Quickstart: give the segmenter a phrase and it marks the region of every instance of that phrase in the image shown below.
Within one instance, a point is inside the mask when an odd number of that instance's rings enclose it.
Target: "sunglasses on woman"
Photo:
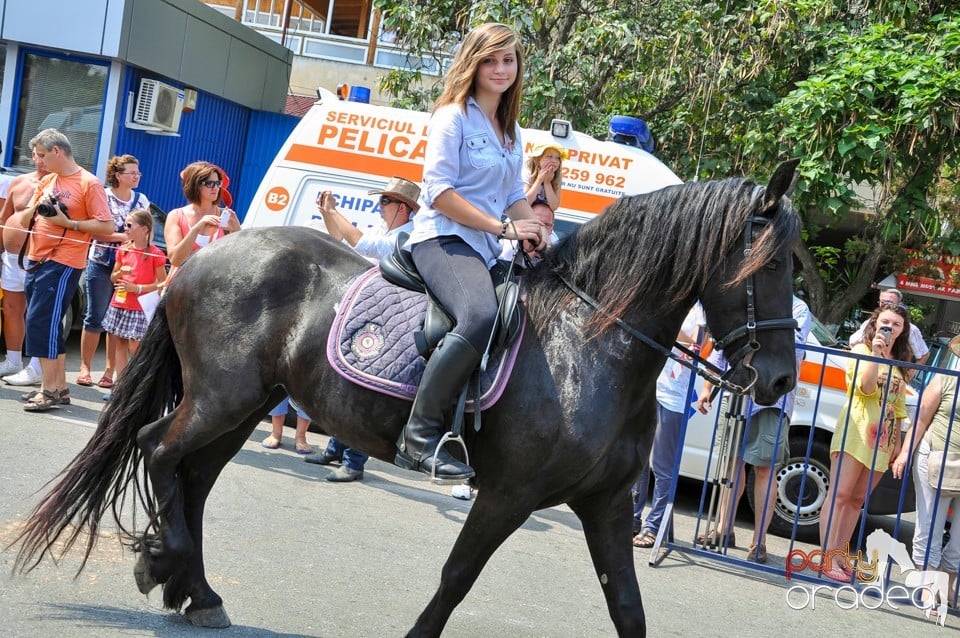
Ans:
[[[220,188],[222,183],[221,181],[211,180],[205,180],[201,182],[202,186],[213,189],[214,188]]]

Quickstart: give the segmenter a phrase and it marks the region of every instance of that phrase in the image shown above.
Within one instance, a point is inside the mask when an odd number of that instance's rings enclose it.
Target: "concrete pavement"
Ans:
[[[224,636],[401,636],[409,629],[438,586],[440,569],[472,504],[451,498],[449,488],[433,486],[417,475],[371,459],[363,482],[335,485],[322,480],[329,469],[307,464],[292,451],[292,431],[287,431],[282,449],[270,452],[258,444],[269,432],[263,423],[222,475],[208,502],[204,531],[208,579],[221,596],[234,625]],[[698,555],[673,552],[656,569],[647,565],[648,551],[634,553],[651,636],[694,636],[911,635],[957,631],[960,619],[951,615],[945,628],[936,627],[917,610],[842,610],[828,596],[817,597],[814,609],[793,610],[786,603],[787,584],[782,575],[753,573]],[[445,637],[586,637],[615,635],[576,517],[565,506],[537,512],[495,555],[449,621]],[[0,552],[0,625],[3,636],[195,636],[199,631],[162,607],[159,590],[145,598],[138,593],[132,578],[133,558],[105,533],[82,575],[74,579],[79,557],[75,551],[57,566],[48,560],[27,576],[12,576],[13,551]],[[23,413],[19,399],[22,389],[2,386],[0,394],[0,541],[5,546],[43,491],[42,486],[70,461],[89,437],[102,403],[100,390],[71,386],[74,404],[44,415]],[[687,496],[677,518],[678,538],[691,537],[694,521],[688,513],[697,498]],[[71,342],[68,379],[74,379],[78,368],[77,343]],[[770,542],[771,561],[783,560],[786,545]],[[327,438],[310,433],[310,443],[323,446]],[[696,484],[683,484],[689,493]]]

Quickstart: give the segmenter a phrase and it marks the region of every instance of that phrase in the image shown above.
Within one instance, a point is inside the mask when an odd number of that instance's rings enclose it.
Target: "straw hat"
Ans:
[[[419,209],[418,199],[420,195],[420,188],[416,183],[400,177],[392,177],[382,189],[376,189],[368,191],[369,195],[379,194],[389,196],[406,203],[414,213]]]
[[[534,144],[529,154],[530,157],[539,158],[548,150],[554,150],[558,152],[562,160],[566,160],[569,159],[569,151],[559,144],[552,141]]]

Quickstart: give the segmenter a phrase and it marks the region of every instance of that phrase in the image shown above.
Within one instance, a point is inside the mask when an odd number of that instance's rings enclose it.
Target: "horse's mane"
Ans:
[[[668,187],[648,194],[622,198],[546,252],[544,259],[529,275],[530,290],[526,305],[541,316],[551,316],[569,303],[572,293],[555,274],[561,274],[599,301],[605,313],[595,313],[588,325],[588,332],[598,334],[609,328],[626,310],[641,299],[652,308],[670,310],[702,291],[716,266],[723,260],[744,231],[746,217],[761,214],[765,190],[749,180],[732,178],[721,181],[698,182]],[[793,245],[799,235],[799,219],[788,200],[781,199],[772,218],[754,244],[752,253],[726,285],[735,285],[767,263],[772,256]]]

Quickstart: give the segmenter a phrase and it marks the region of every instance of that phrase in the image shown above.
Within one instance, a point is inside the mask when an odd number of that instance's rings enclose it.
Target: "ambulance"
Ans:
[[[326,189],[333,193],[338,210],[362,231],[380,224],[378,197],[366,194],[396,175],[421,184],[429,113],[340,100],[334,93],[321,89],[319,99],[287,139],[263,179],[243,223],[244,228],[284,225],[322,226],[322,219],[316,205],[317,196]],[[621,196],[646,193],[682,181],[653,155],[641,149],[612,142],[599,141],[585,134],[574,131],[568,122],[556,120],[551,131],[523,129],[522,137],[525,153],[541,142],[551,142],[569,150],[570,156],[562,166],[563,187],[560,207],[556,213],[558,228],[584,222],[599,213]]]

